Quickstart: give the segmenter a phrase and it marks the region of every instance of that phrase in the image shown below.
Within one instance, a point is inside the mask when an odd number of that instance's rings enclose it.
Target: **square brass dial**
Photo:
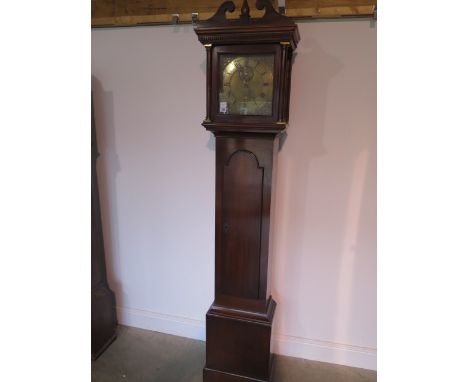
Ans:
[[[220,68],[219,105],[218,114],[272,116],[272,111],[274,69],[274,54],[222,54],[220,57]]]

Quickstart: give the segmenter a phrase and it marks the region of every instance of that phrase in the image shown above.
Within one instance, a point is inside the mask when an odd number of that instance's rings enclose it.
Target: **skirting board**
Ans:
[[[306,359],[366,369],[377,370],[377,353],[376,349],[342,344],[331,342],[316,340],[273,333],[273,347],[272,351],[277,354]]]
[[[205,321],[191,319],[142,310],[122,307],[116,307],[118,323],[123,325],[165,333],[205,341]]]
[[[294,357],[373,370],[377,369],[377,349],[357,346],[291,336],[277,333],[273,333],[273,352],[277,354]],[[186,318],[131,308],[117,307],[118,322],[123,325],[134,327],[205,341],[205,321]]]

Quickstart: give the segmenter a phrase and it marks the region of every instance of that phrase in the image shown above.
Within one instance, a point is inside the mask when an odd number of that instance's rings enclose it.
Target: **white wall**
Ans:
[[[204,339],[204,316],[213,299],[214,279],[214,210],[215,170],[214,139],[201,125],[205,108],[205,53],[190,25],[112,29],[93,29],[92,34],[92,64],[94,100],[100,152],[98,166],[108,272],[111,285],[117,296],[119,321],[124,324],[196,338]],[[353,21],[300,23],[301,40],[293,68],[290,124],[278,158],[277,200],[272,255],[272,291],[278,304],[274,329],[274,351],[281,354],[374,369],[376,365],[376,28],[370,21]]]

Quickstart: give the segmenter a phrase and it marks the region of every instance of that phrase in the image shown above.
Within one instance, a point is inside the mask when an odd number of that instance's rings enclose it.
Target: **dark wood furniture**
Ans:
[[[105,350],[116,337],[116,330],[117,324],[114,292],[108,286],[105,261],[99,196],[96,167],[96,162],[99,155],[97,145],[93,103],[92,101],[91,140],[92,145],[91,156],[91,262],[92,270],[91,281],[91,323],[91,348],[92,358],[95,359]]]
[[[198,23],[195,28],[200,42],[206,47],[207,59],[206,117],[202,124],[208,130],[213,132],[216,138],[216,199],[215,232],[215,300],[206,315],[206,364],[204,370],[204,382],[270,381],[272,361],[271,348],[271,332],[276,303],[270,295],[269,274],[270,211],[274,198],[274,165],[278,147],[278,134],[285,130],[289,114],[290,77],[293,52],[300,40],[297,25],[291,20],[277,13],[269,1],[261,0],[256,2],[257,9],[266,11],[262,18],[252,20],[247,0],[242,5],[240,19],[227,20],[224,13],[234,11],[235,7],[231,0],[223,3],[215,15],[207,21]]]

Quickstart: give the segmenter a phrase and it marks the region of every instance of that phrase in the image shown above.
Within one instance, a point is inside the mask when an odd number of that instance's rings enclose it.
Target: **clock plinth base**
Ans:
[[[207,337],[206,348],[206,365],[204,369],[204,382],[246,382],[250,381],[263,382],[270,382],[272,361],[271,346],[271,335],[274,312],[276,304],[274,300],[270,297],[267,301],[235,299],[236,306],[218,305],[217,301],[212,305],[206,316],[207,325],[206,330]],[[228,301],[233,302],[228,297]]]
[[[205,367],[203,373],[203,381],[206,382],[270,382],[270,379],[261,379],[251,378],[234,374],[227,373],[215,370],[212,370]]]

